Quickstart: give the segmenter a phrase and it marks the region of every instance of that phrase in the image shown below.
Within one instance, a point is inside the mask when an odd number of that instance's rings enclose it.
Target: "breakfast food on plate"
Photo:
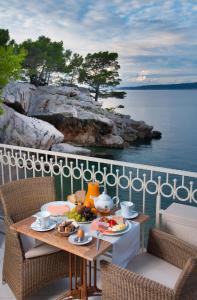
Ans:
[[[67,236],[68,236],[76,231],[77,228],[79,227],[77,223],[75,222],[70,221],[68,222],[65,221],[63,222],[57,227],[58,231],[59,232],[64,235]]]
[[[104,216],[100,218],[99,219],[97,223],[98,227],[99,227],[103,230],[104,229],[106,233],[112,233],[121,231],[125,229],[126,229],[127,225],[125,222],[123,217],[111,216],[113,217],[106,217]]]
[[[118,223],[116,224],[120,224],[124,223],[124,218],[121,216],[113,216],[113,220],[114,220]]]
[[[64,204],[60,205],[57,206],[55,205],[50,205],[47,207],[47,211],[50,212],[51,216],[63,216],[70,211],[70,207],[68,205]]]
[[[84,190],[80,190],[75,193],[67,196],[67,200],[72,203],[77,205],[77,204],[81,203],[82,204],[84,203],[85,199],[86,192]]]
[[[69,212],[65,214],[68,218],[74,220],[78,222],[87,222],[92,221],[97,217],[96,212],[97,211],[92,212],[91,208],[85,207],[87,206],[79,205],[78,205]]]

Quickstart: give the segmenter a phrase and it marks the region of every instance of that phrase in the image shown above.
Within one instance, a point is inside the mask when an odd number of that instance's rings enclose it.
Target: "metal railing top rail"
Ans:
[[[160,167],[149,165],[132,163],[128,162],[113,160],[94,157],[79,155],[67,153],[63,153],[45,150],[30,148],[26,147],[16,146],[4,144],[0,144],[0,151],[2,151],[1,148],[6,149],[14,150],[18,150],[21,152],[27,152],[41,154],[52,156],[55,156],[61,158],[70,158],[89,161],[94,162],[120,166],[125,167],[133,168],[143,170],[153,171],[155,172],[164,173],[182,176],[189,177],[197,178],[197,172],[194,172],[182,170],[163,167]]]

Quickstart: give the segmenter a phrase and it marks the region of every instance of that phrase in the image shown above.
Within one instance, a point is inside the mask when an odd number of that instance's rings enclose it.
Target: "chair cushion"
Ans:
[[[159,258],[148,253],[143,253],[138,255],[131,260],[127,267],[130,271],[137,273],[145,277],[162,284],[168,287],[173,289],[179,276],[182,271],[182,270],[171,264],[162,259]]]
[[[39,245],[44,243],[42,242],[41,242],[33,238],[23,234],[20,234],[20,238],[21,238],[22,245],[24,252],[26,252],[33,248],[38,246]]]
[[[55,253],[60,251],[60,249],[50,245],[43,243],[42,244],[36,247],[34,247],[26,252],[24,257],[28,259],[37,257],[50,254]]]

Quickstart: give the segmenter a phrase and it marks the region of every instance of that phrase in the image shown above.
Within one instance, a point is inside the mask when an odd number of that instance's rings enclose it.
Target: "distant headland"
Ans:
[[[173,89],[171,90],[188,89],[197,89],[197,82],[192,82],[194,83],[189,83],[171,84],[167,84],[151,85],[133,86],[126,86],[118,87],[119,90],[166,90]]]

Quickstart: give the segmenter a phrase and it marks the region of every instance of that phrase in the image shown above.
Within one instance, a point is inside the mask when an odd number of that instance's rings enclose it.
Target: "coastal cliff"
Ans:
[[[57,151],[70,152],[75,153],[74,147],[69,144],[76,145],[76,153],[84,152],[84,149],[77,146],[88,147],[100,147],[123,148],[135,142],[159,137],[162,134],[153,130],[153,127],[142,121],[134,121],[130,116],[113,113],[102,108],[102,104],[93,100],[88,89],[77,87],[71,87],[67,86],[61,87],[49,86],[37,87],[27,83],[11,82],[3,89],[4,115],[0,117],[0,142],[23,146],[27,146],[44,149],[57,149]],[[86,155],[90,154],[87,149]]]

